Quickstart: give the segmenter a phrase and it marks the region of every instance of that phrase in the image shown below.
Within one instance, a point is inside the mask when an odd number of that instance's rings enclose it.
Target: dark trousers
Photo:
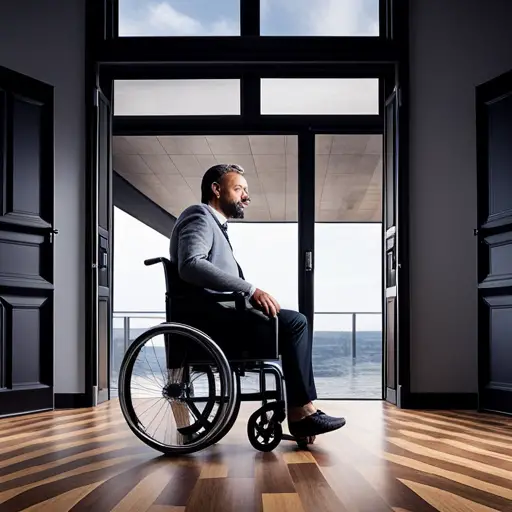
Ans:
[[[192,308],[175,306],[176,320],[198,328],[212,338],[226,354],[228,359],[249,358],[256,357],[266,359],[275,348],[271,346],[275,341],[274,331],[269,328],[270,321],[265,315],[249,306],[244,310],[237,310],[233,305],[209,303],[200,304],[196,302]],[[286,389],[287,402],[288,406],[302,406],[317,398],[312,365],[312,345],[309,339],[307,318],[302,314],[285,308],[278,315],[278,349],[281,356]]]

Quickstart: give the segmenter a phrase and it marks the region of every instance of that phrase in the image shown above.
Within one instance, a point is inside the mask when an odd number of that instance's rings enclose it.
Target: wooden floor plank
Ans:
[[[257,487],[262,494],[267,493],[296,493],[294,484],[287,466],[280,453],[263,453],[258,457],[255,470]]]
[[[92,510],[110,510],[116,506],[134,487],[148,475],[156,469],[160,459],[151,457],[142,462],[117,473],[104,481],[97,487],[84,499],[75,505],[71,510],[74,512],[84,512]]]
[[[112,509],[112,512],[132,512],[143,511],[149,509],[166,486],[172,476],[172,471],[173,467],[165,462],[161,461],[156,466],[156,468],[147,475],[124,496],[122,500]]]
[[[317,465],[313,463],[299,463],[297,464],[289,464],[288,467],[294,483],[303,505],[305,512],[316,512],[320,510],[327,512],[341,512],[346,511],[346,509],[326,480]]]
[[[46,500],[40,503],[37,503],[25,509],[25,512],[55,512],[61,510],[65,510],[67,511],[73,508],[76,504],[80,502],[89,494],[103,482],[101,480],[92,484],[72,489],[57,496]]]
[[[304,512],[304,510],[299,495],[295,493],[276,493],[272,494],[263,494],[262,497],[263,512]]]
[[[185,512],[186,508],[186,507],[167,506],[165,505],[152,505],[148,510],[148,512]]]
[[[195,486],[199,478],[201,471],[200,465],[187,464],[175,466],[175,471],[173,476],[165,487],[155,501],[156,504],[164,506],[184,507],[188,502]]]
[[[248,512],[261,512],[261,496],[257,493],[254,479],[246,478],[215,478],[213,479],[199,479],[186,506],[186,512],[237,512],[241,511]]]
[[[409,493],[408,499],[410,499],[411,492],[416,499],[429,506],[429,511],[436,509],[427,502],[420,498],[421,494],[415,493],[412,488],[404,484],[403,481],[414,482],[425,486],[443,490],[453,495],[463,498],[468,501],[476,503],[487,507],[505,512],[512,510],[512,505],[511,501],[491,493],[481,491],[463,483],[450,480],[438,475],[420,472],[401,466],[391,465],[390,472],[401,487]],[[412,501],[402,503],[408,506]]]
[[[342,429],[318,438],[307,451],[299,450],[294,442],[283,442],[271,453],[262,453],[254,449],[247,440],[246,421],[258,404],[244,403],[234,429],[221,441],[202,452],[180,457],[165,457],[136,438],[125,423],[117,400],[93,408],[50,412],[0,419],[0,510],[7,512],[28,511],[111,511],[146,510],[150,512],[284,512],[295,510],[302,512],[413,512],[492,511],[512,512],[512,418],[472,411],[421,411],[401,410],[384,402],[333,401],[318,404],[326,412],[345,416],[348,424]]]
[[[401,482],[422,497],[436,508],[440,512],[459,512],[466,509],[469,512],[500,512],[495,509],[474,502],[461,497],[438,488],[417,483],[412,481],[399,479]]]

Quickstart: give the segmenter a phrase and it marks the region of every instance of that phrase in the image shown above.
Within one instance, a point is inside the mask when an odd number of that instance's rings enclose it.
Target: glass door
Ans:
[[[304,170],[304,179],[314,186],[314,192],[305,190],[302,201],[307,203],[309,214],[304,220],[304,242],[308,247],[304,254],[305,290],[310,299],[304,298],[303,304],[312,317],[313,363],[319,398],[356,399],[382,399],[382,155],[382,136],[373,134],[316,134],[309,142],[309,153],[305,151],[304,158],[312,163],[313,175]]]

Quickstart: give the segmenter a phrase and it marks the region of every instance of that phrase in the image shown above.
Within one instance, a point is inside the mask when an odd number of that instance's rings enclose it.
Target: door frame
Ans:
[[[271,135],[296,136],[298,141],[298,220],[290,222],[298,224],[298,246],[297,250],[298,270],[298,297],[299,311],[307,317],[309,325],[313,326],[315,313],[314,302],[314,289],[315,275],[314,264],[311,272],[306,270],[306,252],[312,252],[314,262],[315,256],[315,181],[316,176],[315,157],[315,148],[316,136],[324,134],[333,135],[345,134],[350,135],[383,135],[381,128],[377,123],[363,130],[355,131],[345,128],[337,129],[333,126],[319,131],[313,125],[297,130],[281,129],[277,130],[271,122],[266,123],[266,129],[261,123],[255,130],[236,128],[232,131],[222,127],[212,128],[209,123],[196,122],[196,126],[185,131],[178,126],[171,130],[167,129],[163,131],[156,127],[152,130],[135,128],[131,123],[135,120],[123,120],[119,124],[114,116],[113,128],[112,132],[113,136],[146,136],[151,135],[174,136],[257,135]],[[381,243],[380,265],[382,274],[384,269],[383,244]],[[385,343],[382,339],[382,371],[384,380],[384,363]],[[384,337],[384,321],[385,311],[382,310],[382,332]],[[384,381],[380,399],[385,399]],[[381,297],[385,294],[381,280]],[[310,340],[314,335],[310,328],[309,334]],[[271,221],[262,221],[262,225]],[[364,397],[357,400],[366,400]],[[115,238],[115,225],[113,231]]]
[[[259,116],[260,99],[259,78],[305,78],[309,77],[328,78],[380,77],[394,74],[399,65],[404,93],[408,84],[405,79],[408,69],[407,40],[408,0],[380,0],[380,35],[376,37],[311,36],[303,37],[279,36],[275,37],[259,36],[259,12],[260,0],[241,0],[241,35],[234,37],[119,37],[117,30],[118,16],[118,0],[95,0],[87,9],[87,36],[90,41],[89,64],[87,70],[90,82],[85,103],[90,102],[91,88],[102,76],[102,81],[117,79],[240,78],[242,93],[241,115],[216,117],[188,116],[161,116],[113,119],[113,133],[126,135],[145,134],[192,134],[196,133],[229,134],[241,133],[258,134],[271,124],[273,133],[303,133],[306,139],[313,126],[316,133],[332,134],[341,133],[350,134],[373,133],[375,120],[367,116]],[[401,224],[402,288],[402,299],[400,303],[400,366],[406,367],[401,373],[401,395],[406,396],[409,390],[409,327],[408,267],[405,263],[408,257],[406,222]],[[407,177],[404,172],[398,188],[403,192],[398,194],[399,210],[407,206]],[[90,361],[90,347],[87,347],[86,380]],[[402,156],[406,154],[407,143],[401,145],[400,152]],[[89,333],[86,337],[88,345],[93,342]],[[402,116],[406,117],[407,108],[402,108]],[[383,104],[383,87],[379,103]],[[302,236],[305,240],[309,235],[305,232]],[[403,128],[404,139],[408,135]]]
[[[241,114],[237,116],[113,116],[112,135],[121,135],[297,135],[299,147],[298,185],[299,189],[299,227],[299,308],[312,324],[314,316],[314,272],[304,272],[304,260],[306,251],[314,251],[315,209],[315,136],[322,134],[383,134],[383,109],[385,93],[385,84],[395,80],[396,69],[394,64],[370,66],[338,65],[321,67],[309,64],[296,64],[285,66],[243,64],[226,66],[205,64],[196,67],[176,65],[139,67],[106,65],[101,68],[101,83],[113,84],[116,79],[200,79],[232,78],[239,79],[241,84]],[[273,116],[260,114],[260,78],[355,78],[376,77],[380,79],[379,94],[380,113],[374,116],[356,115],[293,115]],[[383,338],[385,309],[382,310]],[[384,374],[383,370],[383,398],[385,398]],[[383,355],[383,369],[385,360]]]

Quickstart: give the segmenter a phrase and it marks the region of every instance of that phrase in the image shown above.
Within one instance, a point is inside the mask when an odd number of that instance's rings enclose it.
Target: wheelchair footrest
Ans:
[[[307,449],[308,444],[308,440],[305,438],[298,438],[289,434],[283,434],[282,436],[282,440],[291,441],[292,441],[296,442],[299,448],[302,449]]]

